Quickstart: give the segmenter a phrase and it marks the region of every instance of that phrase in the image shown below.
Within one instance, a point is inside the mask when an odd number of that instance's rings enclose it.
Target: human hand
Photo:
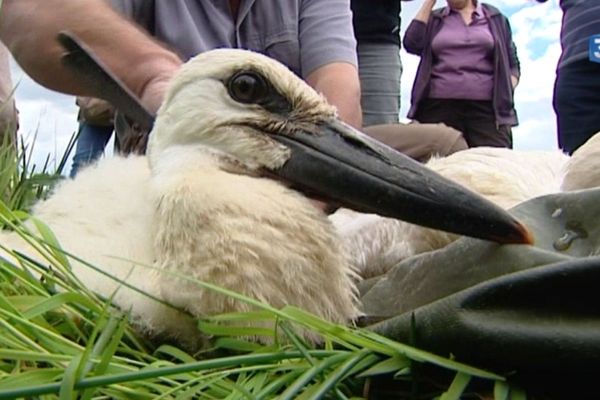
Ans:
[[[431,14],[433,8],[436,2],[436,0],[424,0],[419,10],[415,16],[414,19],[418,21],[420,21],[426,24],[428,21]]]
[[[151,78],[143,88],[140,97],[141,100],[146,109],[154,114],[157,112],[163,100],[169,85],[170,81],[180,66],[173,66],[165,68],[163,71],[157,71],[155,75]]]
[[[125,83],[141,101],[142,105],[151,113],[155,114],[161,105],[171,80],[184,62],[176,54],[162,47],[156,47],[156,42],[150,41],[145,43],[147,49],[143,55],[138,56],[135,66],[124,72],[124,76],[121,77]]]
[[[515,89],[518,84],[519,80],[516,76],[512,75],[511,76],[511,80],[512,88]]]

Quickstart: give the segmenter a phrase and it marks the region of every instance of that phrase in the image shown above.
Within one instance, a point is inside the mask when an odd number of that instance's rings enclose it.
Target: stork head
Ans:
[[[190,145],[199,144],[226,155],[221,161],[233,158],[250,171],[262,169],[275,169],[282,166],[291,156],[289,148],[273,139],[272,134],[292,136],[297,132],[311,130],[318,136],[317,125],[335,119],[336,110],[311,88],[280,63],[258,53],[243,50],[219,49],[198,55],[183,66],[173,82],[159,111],[148,147],[148,154],[151,159],[158,153],[172,145]]]
[[[222,49],[204,53],[187,62],[174,79],[158,114],[149,142],[148,155],[152,166],[169,149],[180,147],[204,149],[217,156],[220,167],[231,171],[283,180],[298,190],[359,211],[379,214],[434,228],[505,243],[527,243],[531,241],[527,230],[503,210],[480,197],[430,171],[420,164],[379,143],[337,119],[335,109],[321,96],[281,64],[260,54],[242,50]]]

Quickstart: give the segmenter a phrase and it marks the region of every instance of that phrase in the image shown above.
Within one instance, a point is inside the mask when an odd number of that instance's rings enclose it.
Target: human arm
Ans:
[[[511,75],[511,82],[513,90],[516,88],[519,82],[519,77],[518,79],[515,75]]]
[[[506,30],[508,49],[507,48],[509,59],[510,71],[512,88],[515,89],[519,82],[520,76],[520,64],[517,53],[517,49],[515,44],[512,38],[512,32],[508,18],[504,17],[504,19],[506,26]]]
[[[436,2],[436,0],[423,0],[423,3],[416,15],[415,14],[414,20],[420,21],[426,24],[429,20],[431,13]]]
[[[80,38],[108,67],[135,94],[141,98],[145,106],[152,111],[156,111],[162,99],[167,83],[182,63],[179,57],[162,46],[115,12],[101,0],[4,0],[0,12],[0,38],[7,46],[21,67],[33,78],[46,87],[63,92],[73,94],[100,97],[98,93],[91,92],[71,71],[61,64],[61,55],[65,52],[56,40],[58,32],[66,30]]]
[[[298,33],[302,76],[314,89],[323,94],[328,101],[337,108],[341,119],[353,126],[360,128],[362,124],[362,114],[360,104],[360,85],[357,66],[356,43],[352,27],[352,16],[350,11],[349,0],[302,0],[299,18]]]
[[[360,104],[360,86],[357,68],[353,65],[346,63],[337,62],[325,65],[313,71],[305,78],[308,84],[323,95],[329,102],[337,108],[339,117],[345,122],[356,128],[362,128],[362,114]]]
[[[403,45],[408,53],[416,55],[420,55],[426,46],[426,35],[427,25],[430,18],[433,7],[437,0],[424,0],[421,7],[407,28],[403,38]]]
[[[517,54],[516,46],[511,38],[510,44],[510,48],[509,59],[511,71],[511,81],[513,89],[515,89],[519,82],[520,78],[520,63]]]

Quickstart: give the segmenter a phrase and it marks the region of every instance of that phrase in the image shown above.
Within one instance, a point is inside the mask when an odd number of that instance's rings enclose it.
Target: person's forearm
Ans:
[[[347,63],[332,63],[319,68],[308,75],[306,79],[307,83],[324,96],[328,102],[337,108],[340,119],[352,126],[359,129],[362,128],[362,113],[360,103],[360,83],[357,70],[355,66]]]
[[[436,0],[423,0],[423,3],[421,7],[415,16],[414,19],[425,23],[428,23],[429,18],[431,14],[434,4],[435,6]]]
[[[143,98],[148,109],[155,111],[160,101],[155,94],[148,96],[148,92],[153,90],[156,82],[167,81],[178,68],[181,63],[180,59],[116,13],[103,0],[3,0],[0,12],[0,38],[7,46],[21,67],[33,78],[46,87],[66,93],[99,97],[97,93],[93,93],[78,81],[75,75],[61,64],[60,58],[64,51],[56,40],[57,34],[61,31],[69,31],[81,39],[134,93]]]

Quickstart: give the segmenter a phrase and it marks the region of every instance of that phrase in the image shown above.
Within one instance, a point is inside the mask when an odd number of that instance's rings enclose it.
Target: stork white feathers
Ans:
[[[592,162],[580,160],[575,156],[569,163],[569,157],[560,151],[521,151],[498,148],[479,147],[458,152],[446,157],[434,158],[427,163],[427,167],[448,178],[474,191],[504,208],[508,209],[526,200],[547,194],[559,192],[565,175],[581,187],[581,181],[586,179],[586,168],[578,166],[598,164],[598,157]],[[366,278],[382,274],[402,260],[414,255],[442,248],[458,238],[457,235],[371,214],[363,214],[347,209],[340,209],[330,217],[345,242],[347,250],[361,275]],[[581,149],[586,154],[592,151],[590,145],[587,150]],[[600,138],[595,140],[600,144]]]
[[[561,186],[562,191],[571,191],[591,188],[600,186],[600,132],[598,132],[587,141],[581,147],[576,150],[570,158],[565,169],[566,171]]]
[[[200,288],[194,284],[140,265],[149,265],[228,288],[278,307],[292,304],[334,322],[346,322],[360,314],[356,305],[355,275],[329,222],[305,197],[273,180],[259,177],[261,168],[281,166],[289,157],[289,149],[266,136],[257,134],[267,124],[271,130],[281,129],[291,118],[278,120],[256,104],[243,104],[232,100],[224,82],[237,71],[257,70],[290,102],[296,126],[335,116],[334,109],[280,64],[255,53],[219,50],[203,54],[186,64],[175,79],[160,110],[150,139],[148,157],[108,158],[80,173],[75,180],[62,183],[49,199],[36,205],[32,214],[49,225],[65,250],[142,290],[198,316],[249,309],[248,305]],[[202,339],[193,319],[125,287],[77,262],[72,262],[74,272],[87,287],[107,297],[116,293],[113,301],[124,310],[130,310],[134,322],[149,335],[169,335],[189,347],[196,347]],[[0,233],[0,244],[37,258],[41,258],[14,233]]]

